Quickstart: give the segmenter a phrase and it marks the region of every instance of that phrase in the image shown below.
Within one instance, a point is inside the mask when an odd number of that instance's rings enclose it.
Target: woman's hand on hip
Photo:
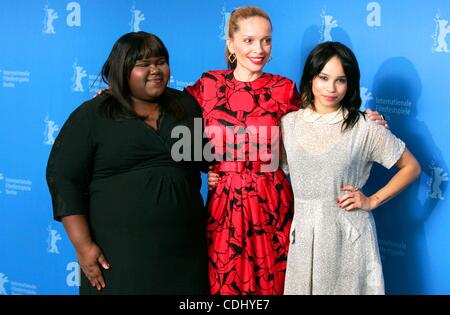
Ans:
[[[343,185],[345,186],[341,186],[341,191],[347,192],[342,196],[337,199],[339,207],[347,211],[351,211],[357,209],[361,209],[366,211],[370,211],[376,208],[377,204],[376,200],[366,196],[360,191],[358,187],[347,185]]]

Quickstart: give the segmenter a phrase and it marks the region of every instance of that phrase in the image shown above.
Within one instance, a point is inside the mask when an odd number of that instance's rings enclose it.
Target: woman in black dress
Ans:
[[[183,126],[191,131],[192,138],[190,143],[194,144],[194,119],[202,117],[200,107],[189,94],[166,87],[170,74],[168,52],[159,38],[149,33],[138,32],[125,34],[115,44],[102,70],[102,78],[109,85],[110,91],[84,103],[71,114],[54,143],[47,166],[47,180],[52,198],[55,220],[61,220],[75,248],[82,272],[80,294],[208,294],[206,231],[205,223],[206,215],[200,191],[201,182],[200,173],[201,163],[186,161],[176,162],[171,153],[172,146],[180,139],[170,137],[174,127]]]

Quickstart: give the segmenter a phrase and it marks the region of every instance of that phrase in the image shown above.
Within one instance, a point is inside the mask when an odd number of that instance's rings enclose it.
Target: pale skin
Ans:
[[[239,27],[238,31],[234,33],[233,37],[227,39],[227,46],[230,53],[236,55],[236,67],[234,71],[234,75],[237,80],[245,82],[250,82],[255,80],[263,74],[263,69],[269,60],[272,47],[272,31],[271,26],[268,20],[258,16],[240,20],[238,23]]]
[[[160,107],[158,103],[158,99],[165,91],[170,75],[170,69],[164,57],[150,57],[150,58],[136,61],[135,65],[130,73],[129,84],[133,109],[141,116],[145,117],[144,121],[150,126],[155,129],[157,128],[157,122],[160,112]],[[75,249],[80,266],[91,285],[99,291],[105,288],[106,284],[102,273],[102,269],[107,270],[111,268],[101,249],[92,239],[89,225],[86,215],[71,215],[62,217],[62,221],[66,231]]]

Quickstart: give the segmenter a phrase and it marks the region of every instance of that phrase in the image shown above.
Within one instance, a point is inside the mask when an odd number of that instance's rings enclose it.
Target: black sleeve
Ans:
[[[54,219],[60,221],[63,216],[78,214],[87,214],[89,206],[89,185],[91,178],[91,172],[94,150],[91,133],[92,127],[88,106],[85,104],[76,109],[70,116],[62,128],[52,148],[49,158],[46,171],[46,178],[52,200]]]
[[[201,161],[196,161],[196,165],[201,172],[207,173],[209,169],[209,166],[214,164],[216,162],[212,161],[207,161],[204,156],[203,151],[206,145],[208,144],[209,140],[208,138],[203,136],[204,134],[204,123],[202,109],[198,102],[193,96],[188,93],[186,89],[183,91],[185,95],[189,100],[190,105],[193,110],[193,116],[197,119],[201,119],[201,134],[196,134],[193,136],[198,137],[202,137],[202,152],[201,157],[202,157]]]

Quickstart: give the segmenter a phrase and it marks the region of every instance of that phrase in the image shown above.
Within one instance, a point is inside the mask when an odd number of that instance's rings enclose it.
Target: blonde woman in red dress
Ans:
[[[215,151],[216,162],[209,177],[214,183],[210,187],[207,203],[209,215],[207,223],[210,286],[212,294],[239,295],[283,295],[289,239],[289,232],[293,214],[293,196],[290,184],[285,174],[278,164],[281,157],[278,148],[280,141],[279,129],[281,117],[291,111],[298,110],[299,96],[294,82],[281,76],[263,72],[264,66],[269,62],[272,46],[272,26],[269,16],[258,7],[241,7],[232,12],[229,19],[225,54],[229,70],[208,71],[192,86],[185,89],[196,98],[202,108],[205,127]]]
[[[219,151],[223,153],[223,161],[218,162],[213,169],[221,178],[217,185],[210,190],[207,203],[209,212],[208,225],[209,258],[210,256],[209,273],[212,294],[248,295],[253,294],[273,295],[283,293],[284,280],[289,239],[288,235],[293,213],[293,197],[290,185],[283,171],[278,167],[270,169],[270,161],[261,153],[270,141],[274,143],[279,140],[276,135],[271,139],[271,127],[279,128],[281,116],[293,110],[297,110],[299,97],[294,82],[284,77],[263,72],[264,65],[269,61],[272,45],[272,29],[269,16],[259,8],[251,7],[241,7],[230,15],[226,54],[229,70],[206,72],[193,86],[186,88],[199,102],[203,110],[205,128],[222,131],[220,136],[210,136],[217,157]]]

